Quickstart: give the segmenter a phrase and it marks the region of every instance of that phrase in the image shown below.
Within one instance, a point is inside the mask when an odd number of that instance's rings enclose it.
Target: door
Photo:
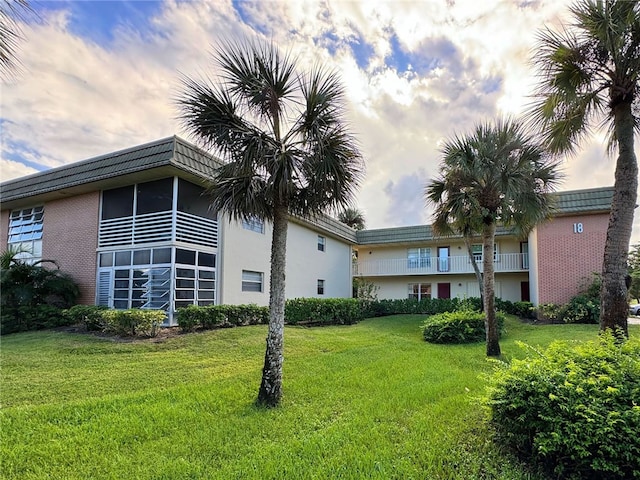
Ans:
[[[438,283],[438,298],[442,298],[447,299],[451,298],[451,290],[450,283]]]
[[[530,288],[529,281],[525,281],[521,282],[521,301],[524,301],[529,302],[530,300]]]
[[[438,272],[449,272],[449,246],[446,247],[438,247]]]
[[[520,244],[521,262],[521,267],[524,271],[529,269],[529,255],[528,242],[521,242]]]

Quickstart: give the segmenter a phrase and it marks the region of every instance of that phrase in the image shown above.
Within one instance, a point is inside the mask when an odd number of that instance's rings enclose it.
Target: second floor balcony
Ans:
[[[460,256],[438,257],[375,259],[371,260],[361,259],[353,263],[353,276],[361,276],[433,275],[454,274],[470,274],[474,273],[471,261],[468,255]],[[528,254],[524,253],[509,253],[505,254],[495,254],[494,259],[494,266],[495,272],[519,272],[528,271],[529,267]],[[482,259],[476,258],[477,264],[481,272],[483,270]]]

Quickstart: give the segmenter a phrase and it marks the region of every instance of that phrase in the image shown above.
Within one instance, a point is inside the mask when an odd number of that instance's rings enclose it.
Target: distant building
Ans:
[[[1,183],[0,250],[19,246],[25,259],[55,259],[62,270],[72,275],[81,287],[80,303],[105,305],[116,308],[150,308],[167,310],[170,325],[178,308],[190,305],[268,303],[271,225],[256,219],[239,223],[209,209],[203,191],[219,160],[176,136]],[[351,297],[353,276],[366,278],[380,287],[379,298],[477,296],[479,291],[462,239],[435,237],[429,226],[422,226],[356,231],[324,215],[314,219],[290,218],[287,250],[287,297]],[[558,193],[558,211],[554,218],[538,227],[527,239],[519,239],[511,231],[498,229],[496,240],[496,295],[504,299],[562,303],[574,295],[584,278],[601,269],[612,188]],[[474,247],[480,260],[482,254],[479,241]]]

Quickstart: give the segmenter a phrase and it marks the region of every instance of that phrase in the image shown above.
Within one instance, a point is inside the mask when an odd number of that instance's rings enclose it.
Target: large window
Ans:
[[[215,270],[215,254],[179,248],[162,247],[150,249],[125,250],[100,253],[99,260],[98,287],[98,304],[112,306],[119,309],[136,308],[162,309],[168,311],[194,304],[202,306],[215,304],[216,275]],[[172,263],[172,255],[176,257]]]
[[[431,283],[413,283],[408,285],[408,298],[411,299],[421,300],[422,299],[431,299]]]
[[[13,249],[20,251],[17,257],[30,262],[34,262],[41,259],[42,255],[42,244],[43,228],[44,206],[37,206],[35,207],[12,211],[10,216],[8,238],[8,246]]]
[[[242,225],[245,230],[253,231],[259,233],[264,233],[264,224],[263,220],[255,217],[250,217],[252,218],[242,220]]]
[[[263,292],[263,273],[259,272],[244,270],[242,272],[242,291],[247,292]]]
[[[177,210],[183,212],[198,216],[212,219],[216,219],[216,212],[209,209],[209,202],[204,192],[205,192],[204,188],[179,178],[178,183],[178,193]]]
[[[407,251],[407,268],[426,268],[430,267],[431,263],[431,252],[430,248],[409,248]]]

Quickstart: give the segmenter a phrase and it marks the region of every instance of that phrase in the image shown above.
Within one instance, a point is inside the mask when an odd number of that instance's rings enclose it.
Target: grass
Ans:
[[[254,407],[262,366],[266,326],[236,328],[181,335],[161,343],[117,343],[90,336],[56,332],[24,333],[2,337],[2,372],[0,426],[0,477],[8,479],[357,479],[363,478],[382,479],[537,479],[535,475],[493,447],[485,423],[485,414],[477,400],[484,390],[482,374],[492,371],[482,343],[460,346],[431,345],[422,341],[419,326],[425,317],[408,315],[367,320],[357,325],[308,329],[288,326],[285,335],[284,399],[281,408],[265,410]],[[501,344],[507,357],[523,356],[515,340],[543,346],[555,339],[592,339],[598,326],[574,325],[530,326],[510,318]],[[640,334],[640,326],[630,326],[631,335]]]

